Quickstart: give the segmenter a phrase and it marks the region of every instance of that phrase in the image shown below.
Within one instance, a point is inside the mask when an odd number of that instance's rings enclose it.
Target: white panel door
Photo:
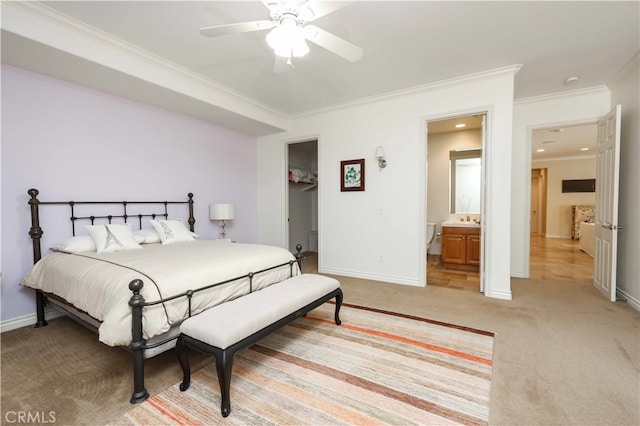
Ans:
[[[617,238],[620,227],[618,223],[619,158],[620,140],[620,126],[621,106],[619,105],[598,122],[596,189],[595,233],[594,286],[606,297],[612,301],[616,300]]]

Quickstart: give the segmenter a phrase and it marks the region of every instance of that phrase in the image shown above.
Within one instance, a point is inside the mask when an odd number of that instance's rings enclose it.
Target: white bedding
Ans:
[[[102,323],[99,328],[99,340],[110,346],[128,345],[131,341],[131,311],[128,302],[132,294],[128,287],[130,281],[139,277],[144,284],[141,294],[149,302],[264,269],[296,259],[289,251],[278,247],[261,245],[226,243],[204,240],[167,245],[157,244],[144,245],[144,250],[130,250],[111,253],[83,253],[79,254],[53,253],[41,259],[23,279],[21,285],[57,295]],[[175,301],[144,308],[143,331],[146,340],[167,331],[172,325],[186,318],[188,306],[186,297]],[[192,310],[194,314],[204,309],[249,293],[249,279],[245,278],[216,288],[197,293],[192,300]],[[257,290],[290,277],[289,265],[253,276],[253,290]],[[298,266],[294,264],[293,275],[299,275]]]
[[[579,248],[594,258],[595,252],[595,223],[580,222],[580,231]]]

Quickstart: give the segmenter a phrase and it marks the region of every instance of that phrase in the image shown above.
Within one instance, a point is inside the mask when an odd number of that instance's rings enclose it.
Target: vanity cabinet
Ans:
[[[466,270],[469,271],[479,271],[480,259],[480,227],[443,226],[442,231],[442,261],[445,268]]]

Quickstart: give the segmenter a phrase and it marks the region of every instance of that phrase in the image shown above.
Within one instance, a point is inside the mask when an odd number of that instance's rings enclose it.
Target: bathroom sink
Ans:
[[[458,221],[456,222],[443,222],[442,221],[441,226],[445,227],[464,227],[479,228],[480,226],[481,225],[473,222],[466,222]]]

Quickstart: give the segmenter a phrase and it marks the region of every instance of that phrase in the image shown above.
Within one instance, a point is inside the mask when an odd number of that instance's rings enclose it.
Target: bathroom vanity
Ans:
[[[480,229],[479,225],[472,223],[459,222],[461,223],[442,223],[442,260],[444,268],[472,271],[479,271],[481,246]]]

